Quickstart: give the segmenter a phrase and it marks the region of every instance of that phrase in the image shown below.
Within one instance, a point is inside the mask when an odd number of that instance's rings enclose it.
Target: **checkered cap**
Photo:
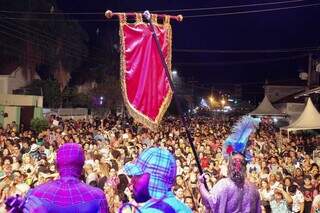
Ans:
[[[148,187],[149,193],[151,197],[156,198],[160,198],[174,185],[176,177],[176,161],[172,154],[168,150],[160,148],[149,148],[142,152],[139,156],[135,161],[131,163],[127,163],[124,167],[124,171],[130,176],[141,175],[145,173],[150,173],[150,179]]]
[[[85,160],[84,153],[82,148],[80,144],[74,143],[67,143],[59,147],[57,153],[57,157],[56,161],[58,169],[60,176],[73,176],[80,177],[83,165]]]

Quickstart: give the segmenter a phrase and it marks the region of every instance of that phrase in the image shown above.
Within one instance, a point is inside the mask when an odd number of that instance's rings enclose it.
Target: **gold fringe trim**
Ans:
[[[157,19],[158,21],[158,16],[156,14],[152,14],[151,16],[151,20],[153,24],[157,24],[158,23]]]
[[[170,25],[170,21],[170,19],[171,21],[170,16],[166,15],[164,18],[164,25]],[[172,26],[170,26],[170,27],[171,27]]]
[[[142,23],[143,22],[143,18],[141,13],[137,13],[135,14],[136,16],[135,24]]]
[[[157,115],[154,121],[149,118],[133,107],[128,99],[125,78],[126,69],[125,48],[126,50],[125,43],[125,38],[123,28],[127,23],[125,14],[120,16],[120,21],[119,32],[121,49],[120,54],[120,74],[121,88],[122,94],[124,101],[124,103],[129,113],[137,122],[141,123],[152,130],[157,130],[158,127],[161,121],[171,102],[173,94],[172,90],[169,85],[169,89],[165,97]],[[166,40],[168,43],[168,54],[166,58],[166,62],[171,75],[172,43],[172,31],[170,23],[166,20],[163,25],[156,22],[155,25],[158,26],[163,26],[166,30]],[[136,17],[136,21],[135,24],[144,24],[141,17]]]

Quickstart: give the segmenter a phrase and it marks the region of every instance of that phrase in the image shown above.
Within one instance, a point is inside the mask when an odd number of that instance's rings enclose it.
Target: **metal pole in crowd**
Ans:
[[[188,140],[195,158],[198,169],[200,174],[203,174],[203,170],[201,166],[200,161],[195,148],[191,134],[188,128],[187,122],[183,114],[181,107],[181,105],[176,95],[176,90],[171,77],[165,58],[161,49],[160,43],[155,31],[154,26],[151,19],[151,15],[149,11],[145,11],[143,14],[144,16],[147,20],[151,29],[153,38],[155,40],[157,47],[158,52],[164,69],[165,69],[166,75],[168,79],[170,86],[174,94],[174,100],[180,117],[182,122],[182,125],[185,127]],[[205,180],[205,185],[208,190],[208,187]]]

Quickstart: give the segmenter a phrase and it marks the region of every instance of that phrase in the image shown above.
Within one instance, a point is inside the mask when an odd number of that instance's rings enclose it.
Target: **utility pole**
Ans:
[[[311,89],[311,85],[312,77],[311,79],[312,75],[311,77],[312,73],[312,53],[309,53],[308,56],[308,81],[307,83],[308,89]]]
[[[192,95],[192,107],[190,108],[194,108],[194,101],[195,103],[194,99],[195,95],[194,97],[194,84],[198,82],[199,81],[195,81],[194,79],[194,77],[193,75],[191,81],[188,82],[191,83]]]

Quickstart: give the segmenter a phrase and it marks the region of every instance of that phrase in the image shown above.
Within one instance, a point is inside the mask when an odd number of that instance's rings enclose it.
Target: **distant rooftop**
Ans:
[[[16,63],[7,63],[5,64],[0,64],[0,75],[9,75],[13,73],[11,72],[13,72],[20,66]]]

